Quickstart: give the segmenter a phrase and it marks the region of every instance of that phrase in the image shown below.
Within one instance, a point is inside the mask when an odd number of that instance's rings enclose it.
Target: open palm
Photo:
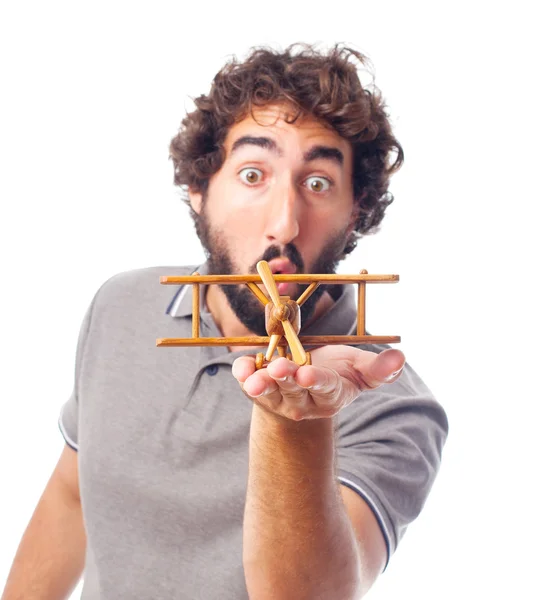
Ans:
[[[276,358],[265,368],[256,370],[255,357],[249,356],[240,357],[234,362],[232,372],[246,395],[266,409],[289,419],[296,420],[332,417],[349,404],[364,390],[377,388],[381,385],[394,382],[402,371],[405,361],[404,353],[395,349],[387,349],[378,354],[349,346],[338,345],[321,347],[312,351],[312,365],[300,366],[284,357]]]

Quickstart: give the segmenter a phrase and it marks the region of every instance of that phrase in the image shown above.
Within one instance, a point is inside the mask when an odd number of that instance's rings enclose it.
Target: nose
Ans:
[[[297,187],[294,183],[290,182],[282,185],[276,185],[271,195],[266,228],[266,236],[268,241],[272,243],[275,242],[281,245],[285,245],[293,241],[299,234],[299,222],[300,218],[299,214],[300,206]]]

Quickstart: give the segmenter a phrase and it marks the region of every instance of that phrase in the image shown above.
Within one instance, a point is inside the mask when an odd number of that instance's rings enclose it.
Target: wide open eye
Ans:
[[[242,181],[248,185],[252,185],[256,184],[260,182],[263,176],[263,172],[260,170],[252,167],[248,167],[241,170],[239,174]]]
[[[331,182],[327,178],[318,176],[312,176],[305,180],[305,184],[307,188],[314,192],[320,193],[321,192],[328,191],[331,187]]]

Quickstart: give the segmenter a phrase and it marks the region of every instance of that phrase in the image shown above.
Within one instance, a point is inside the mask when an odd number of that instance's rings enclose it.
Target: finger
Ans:
[[[267,368],[263,368],[254,372],[242,382],[244,391],[253,397],[259,397],[265,395],[275,394],[279,389],[279,385],[270,375]]]
[[[355,362],[354,366],[364,387],[361,389],[374,389],[386,383],[392,383],[398,379],[405,365],[405,356],[401,351],[392,348],[383,351],[377,355],[364,351],[360,353]]]
[[[351,402],[358,396],[360,389],[351,381],[342,377],[334,370],[328,367],[320,367],[304,366],[302,373],[297,373],[297,379],[300,384],[305,386],[309,393],[313,405],[322,411],[322,416],[332,416],[338,412],[342,407]]]
[[[296,363],[281,356],[268,365],[265,370],[270,379],[269,381],[266,377],[266,389],[261,393],[264,395],[274,394],[276,392],[280,393],[285,399],[292,399],[297,401],[307,396],[307,390],[303,389],[295,380],[295,375],[299,367]]]
[[[267,365],[267,370],[271,377],[277,380],[282,379],[288,376],[294,376],[299,367],[297,364],[290,360],[285,357],[278,357]]]
[[[243,392],[252,400],[264,394],[269,394],[278,389],[272,378],[268,375],[267,369],[256,370],[255,359],[253,356],[245,356],[237,358],[233,363],[232,368],[232,373],[239,383]]]
[[[318,366],[306,365],[299,368],[295,376],[295,381],[302,387],[308,390],[312,393],[331,394],[337,391],[341,384],[339,375],[331,368],[323,366]]]
[[[272,412],[276,412],[282,400],[282,396],[281,393],[277,392],[267,395],[264,394],[256,396],[251,395],[245,388],[243,383],[239,383],[240,387],[243,392],[248,399],[257,404],[258,404],[267,410]]]
[[[299,366],[294,362],[283,357],[281,357],[269,364],[267,368],[268,373],[279,386],[282,391],[289,392],[300,392],[301,389],[299,385],[295,380],[295,376],[299,368]]]
[[[252,356],[243,356],[238,358],[233,362],[232,369],[232,374],[240,383],[244,383],[249,376],[256,372],[255,358]]]
[[[271,398],[271,402],[274,403],[281,398],[281,394],[277,392],[279,388],[272,378],[267,373],[267,369],[256,370],[243,381],[238,380],[241,389],[247,397],[254,401],[257,398],[263,398],[267,397]],[[236,368],[241,370],[241,365]]]
[[[285,358],[280,358],[268,366],[268,372],[277,384],[279,391],[285,400],[292,405],[301,406],[308,402],[308,390],[301,386],[296,379],[296,375],[300,367],[295,363]]]

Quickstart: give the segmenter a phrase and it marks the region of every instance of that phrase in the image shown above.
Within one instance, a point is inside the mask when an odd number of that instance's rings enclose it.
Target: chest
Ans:
[[[89,538],[101,561],[118,562],[120,553],[149,553],[172,561],[177,548],[205,548],[205,555],[218,554],[234,546],[241,551],[241,533],[248,469],[248,441],[252,407],[232,376],[230,364],[214,357],[209,361],[197,349],[155,347],[157,334],[155,330],[141,333],[122,330],[107,335],[106,341],[96,345],[97,353],[86,360],[87,372],[82,373],[79,395],[80,482],[85,520]]]

